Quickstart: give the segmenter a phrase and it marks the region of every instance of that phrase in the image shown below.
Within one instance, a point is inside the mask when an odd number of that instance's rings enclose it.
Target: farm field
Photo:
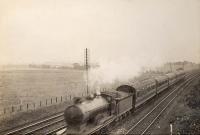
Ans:
[[[16,69],[0,70],[0,108],[2,108],[14,105],[25,104],[30,104],[34,103],[39,104],[40,100],[44,103],[46,99],[50,100],[50,98],[56,99],[56,97],[60,98],[62,96],[64,98],[70,95],[75,96],[79,96],[83,94],[81,93],[86,93],[85,79],[83,70],[67,69],[41,69],[24,68],[20,69]],[[112,84],[99,84],[98,82],[93,84],[93,87],[100,88],[106,88],[110,89],[115,88],[124,82],[114,80]],[[144,73],[139,75],[138,77],[130,78],[129,82],[136,82],[148,77],[158,73],[147,72],[149,73]],[[95,90],[95,88],[90,88],[91,92]]]
[[[84,72],[80,70],[72,70],[68,69],[63,70],[59,69],[60,70],[52,69],[38,69],[36,70],[10,70],[0,71],[0,107],[4,107],[10,105],[15,105],[19,104],[36,102],[41,100],[44,99],[56,97],[63,96],[63,97],[71,94],[73,95],[74,93],[79,94],[84,92],[85,85],[84,78]]]

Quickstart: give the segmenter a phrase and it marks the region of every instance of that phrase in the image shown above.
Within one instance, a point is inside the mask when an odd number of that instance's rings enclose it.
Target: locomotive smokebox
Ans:
[[[82,123],[83,118],[83,114],[81,110],[75,105],[73,105],[69,107],[65,110],[64,115],[66,122],[70,125],[75,125],[79,123]]]
[[[89,100],[86,100],[80,103],[75,104],[66,108],[64,114],[65,120],[69,126],[74,127],[80,125],[84,123],[86,123],[90,120],[94,118],[95,118],[96,115],[100,113],[107,112],[109,105],[108,101],[101,96],[98,96],[93,99]]]

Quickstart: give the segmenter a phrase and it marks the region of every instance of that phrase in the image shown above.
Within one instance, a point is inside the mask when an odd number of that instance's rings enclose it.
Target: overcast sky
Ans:
[[[86,47],[90,49],[91,57],[91,61],[99,62],[104,61],[112,63],[121,63],[126,64],[126,62],[149,64],[159,64],[164,62],[186,60],[196,62],[200,62],[200,0],[0,0],[0,64],[36,63],[51,62],[79,62],[83,61],[83,52]]]

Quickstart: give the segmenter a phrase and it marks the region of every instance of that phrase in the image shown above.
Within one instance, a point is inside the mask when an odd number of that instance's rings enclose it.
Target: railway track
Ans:
[[[182,88],[187,86],[185,85],[189,85],[192,80],[197,76],[195,75],[193,76],[192,74],[191,76],[193,77],[190,77],[184,82],[177,87],[165,98],[163,99],[161,103],[158,104],[160,105],[156,105],[158,106],[154,108],[158,108],[159,108],[162,102],[167,101],[165,100],[169,98],[168,97],[171,97],[169,96],[175,94],[175,92],[181,89],[184,89]],[[45,133],[48,134],[55,134],[57,132],[66,133],[67,128],[66,127],[68,126],[65,125],[61,126],[52,130],[51,130]],[[102,126],[99,127],[94,130],[87,133],[88,134],[95,134],[103,128],[107,126],[109,126],[109,124],[115,121],[115,118],[114,118],[110,120]],[[125,134],[135,134],[135,133],[130,132],[132,131],[131,128],[128,130],[127,129],[127,133],[125,131]],[[167,106],[176,98],[174,96],[173,100],[170,101]],[[165,109],[162,110],[162,112],[167,108],[165,105]],[[187,77],[190,76],[190,75],[187,75]],[[161,114],[160,112],[159,116]],[[153,109],[155,110],[157,109]],[[108,132],[107,134],[109,134]]]
[[[65,133],[67,125],[66,124],[64,120],[63,112],[61,112],[55,115],[52,115],[52,116],[29,124],[24,126],[15,128],[5,132],[0,133],[0,134],[11,135],[20,134],[24,135],[35,134],[44,134],[48,135],[50,134],[54,134],[58,132],[63,133]],[[133,133],[132,133],[133,127],[135,127],[139,126],[139,123],[140,123],[144,120],[140,120],[142,121],[138,123],[138,125],[134,126],[135,125],[131,125],[131,129],[129,126],[129,131],[127,128],[126,133],[129,134],[135,134]],[[187,84],[188,85],[189,85],[189,81],[193,80],[192,79],[192,77],[186,81],[180,86],[175,89],[174,92]],[[95,134],[96,132],[97,131],[104,127],[105,125],[101,127],[100,127],[89,133],[87,134]],[[108,126],[110,123],[114,121],[114,118],[107,123]],[[163,112],[167,107],[162,111],[162,108],[161,111]],[[161,105],[161,102],[157,107]],[[153,110],[151,113],[148,114],[152,114]],[[170,104],[173,100],[169,103]],[[148,117],[146,116],[147,117],[143,119],[145,119]],[[173,94],[172,94],[170,95],[175,95]],[[168,97],[170,96],[166,96]],[[165,98],[167,99],[169,98]],[[155,108],[154,110],[156,110]]]
[[[183,89],[187,88],[190,84],[195,78],[199,77],[199,73],[198,75],[195,75],[186,80],[186,81],[179,86],[174,89],[164,98],[152,109],[145,115],[137,121],[134,121],[133,119],[132,123],[128,122],[129,126],[125,127],[123,127],[123,134],[127,134],[125,135],[132,134],[146,134],[148,130],[160,116],[167,108],[173,101]],[[111,132],[107,134],[113,134],[112,130]]]
[[[53,135],[57,133],[60,135],[64,135],[62,134],[66,133],[67,125],[66,125],[59,127],[52,130],[49,130],[48,133],[47,131],[45,135]]]
[[[12,129],[6,130],[7,131],[2,131],[0,134],[9,135],[15,135],[17,134],[28,135],[30,134],[41,133],[39,132],[45,129],[49,129],[52,126],[61,126],[56,124],[63,122],[64,123],[65,123],[64,120],[63,112],[59,112],[59,113],[52,115],[49,117],[42,119],[38,120],[38,121],[30,123],[27,125],[19,126]]]
[[[118,118],[116,117],[114,117],[114,118],[108,121],[108,122],[101,126],[93,130],[88,132],[87,134],[100,134],[98,133],[103,134],[101,133],[106,134],[113,134],[112,130],[114,126],[115,127],[116,127],[115,122],[116,124],[115,120]],[[133,115],[135,115],[135,117],[138,113],[142,112],[143,113],[142,111],[145,105],[146,106],[147,104],[151,104],[152,103],[148,103],[152,101],[153,100],[149,100],[148,102],[144,103],[143,102],[140,106],[139,105],[136,109]],[[117,123],[122,123],[125,122],[123,123],[127,122],[123,120],[132,119],[133,119],[133,118],[132,114],[131,117],[129,114],[129,116]],[[183,83],[175,85],[174,87],[176,86],[177,88],[175,89],[180,89],[180,87],[182,87],[186,82],[185,80]],[[194,73],[189,73],[191,74],[187,74],[186,77],[187,79],[188,77],[187,81],[191,79]],[[166,94],[168,90],[166,91],[163,91],[163,92],[159,94],[159,96],[162,95],[166,95]],[[125,132],[121,133],[119,134],[124,134]],[[119,125],[121,124],[117,124],[117,128],[118,126]],[[171,88],[169,89],[174,89],[175,88]],[[113,133],[116,134],[116,133],[117,132]],[[169,90],[170,91],[172,90]],[[157,101],[157,98],[156,99]]]

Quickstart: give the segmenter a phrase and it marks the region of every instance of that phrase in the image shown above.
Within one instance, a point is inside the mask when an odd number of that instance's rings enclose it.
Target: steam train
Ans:
[[[74,134],[86,134],[111,120],[115,120],[116,121],[129,114],[134,112],[135,109],[143,104],[149,100],[155,97],[169,87],[179,82],[185,78],[185,71],[176,71],[176,72],[160,75],[146,79],[142,80],[138,83],[130,83],[126,85],[122,85],[118,87],[115,91],[105,91],[98,93],[91,97],[78,98],[74,99],[74,104],[65,109],[64,114],[65,120],[68,126],[67,133]]]

